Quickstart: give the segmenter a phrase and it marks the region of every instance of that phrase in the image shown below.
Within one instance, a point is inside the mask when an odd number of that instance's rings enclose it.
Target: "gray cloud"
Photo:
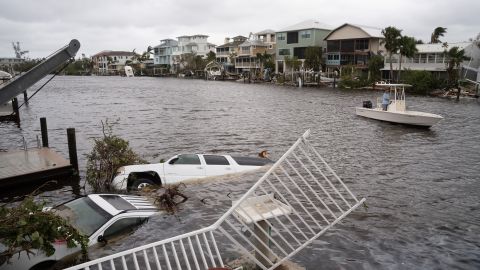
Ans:
[[[367,1],[345,0],[333,1],[319,0],[315,1],[295,0],[266,1],[262,0],[224,1],[164,0],[160,1],[148,0],[136,1],[128,0],[86,0],[78,1],[44,0],[0,0],[0,56],[13,56],[12,41],[20,41],[24,49],[30,50],[29,56],[33,58],[46,56],[67,43],[73,38],[79,39],[82,45],[79,53],[92,55],[102,50],[130,50],[143,51],[150,45],[157,45],[161,39],[172,38],[186,34],[208,34],[212,43],[221,44],[226,36],[244,35],[269,28],[277,30],[304,20],[313,18],[335,27],[347,22],[383,28],[392,25],[403,30],[404,34],[428,41],[432,30],[438,26],[447,27],[448,31],[443,40],[450,42],[467,40],[480,32],[480,21],[477,14],[480,9],[480,0],[456,0],[421,1],[407,0],[384,1],[374,0]]]

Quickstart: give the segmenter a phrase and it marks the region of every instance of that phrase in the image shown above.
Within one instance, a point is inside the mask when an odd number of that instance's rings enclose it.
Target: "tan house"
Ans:
[[[135,58],[136,54],[134,52],[124,51],[103,51],[96,54],[91,57],[94,64],[94,72],[98,75],[116,75],[123,74],[125,65],[127,61],[131,61]]]
[[[335,70],[341,70],[342,66],[352,65],[359,69],[367,69],[369,59],[374,55],[382,55],[385,51],[384,47],[381,43],[384,38],[381,33],[381,29],[372,27],[346,23],[331,31],[325,38],[327,43],[326,60],[327,71],[331,72]]]
[[[237,71],[247,71],[245,70],[251,71],[256,70],[261,68],[261,64],[257,57],[257,53],[263,54],[268,51],[269,45],[260,40],[254,39],[250,39],[239,45],[239,49],[237,57],[235,59],[235,68]]]
[[[238,56],[239,52],[239,45],[243,43],[248,39],[244,36],[237,36],[232,38],[225,38],[224,44],[216,47],[216,61],[224,66],[225,70],[229,72],[235,72],[235,63],[234,59]]]

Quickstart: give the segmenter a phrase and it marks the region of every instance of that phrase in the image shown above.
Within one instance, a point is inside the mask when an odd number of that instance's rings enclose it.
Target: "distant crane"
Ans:
[[[22,51],[20,46],[20,42],[17,41],[15,45],[15,42],[12,42],[13,50],[14,48],[16,58],[23,58],[23,55],[27,54],[30,51]]]

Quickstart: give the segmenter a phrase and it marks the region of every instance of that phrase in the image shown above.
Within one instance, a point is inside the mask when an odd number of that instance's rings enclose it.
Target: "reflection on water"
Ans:
[[[445,119],[429,130],[419,129],[375,121],[355,116],[354,107],[362,104],[362,100],[375,100],[378,93],[367,91],[351,91],[327,89],[275,87],[268,85],[243,84],[162,78],[78,77],[57,77],[21,111],[22,123],[21,130],[11,123],[0,123],[0,149],[21,148],[23,135],[32,147],[36,145],[35,136],[40,133],[39,117],[47,117],[50,145],[67,158],[66,127],[76,127],[81,173],[80,187],[84,185],[85,154],[91,150],[94,138],[101,136],[101,119],[120,120],[114,127],[115,133],[130,141],[132,147],[151,163],[179,153],[231,153],[254,156],[266,148],[276,160],[308,128],[312,129],[311,142],[358,196],[367,198],[367,209],[358,209],[333,229],[296,256],[294,260],[310,269],[353,269],[480,269],[480,237],[478,233],[480,221],[480,178],[479,174],[480,152],[480,105],[475,101],[464,100],[457,103],[449,100],[421,97],[406,97],[410,109],[443,115]],[[177,216],[157,216],[122,243],[113,243],[91,256],[98,257],[209,225],[214,221],[245,191],[261,176],[260,172],[236,176],[231,176],[206,183],[189,185],[185,191],[190,198]],[[71,185],[65,185],[39,195],[54,204],[70,199],[75,196]]]

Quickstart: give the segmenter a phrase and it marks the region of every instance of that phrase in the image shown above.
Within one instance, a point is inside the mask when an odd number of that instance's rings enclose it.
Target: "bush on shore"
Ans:
[[[102,120],[103,138],[94,138],[94,145],[92,151],[87,156],[87,167],[86,178],[87,182],[92,188],[94,193],[111,192],[115,191],[113,186],[111,184],[113,178],[118,168],[122,166],[129,165],[147,163],[138,154],[133,151],[129,145],[129,142],[113,134],[112,125],[106,120],[104,124]]]

